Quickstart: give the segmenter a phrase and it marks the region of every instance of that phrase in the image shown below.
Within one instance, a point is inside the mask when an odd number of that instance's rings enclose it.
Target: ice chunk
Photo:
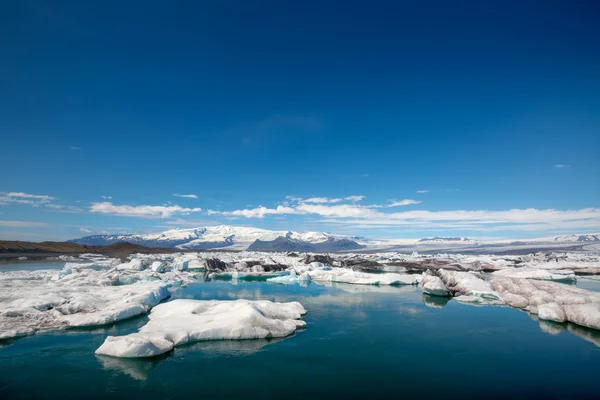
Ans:
[[[117,269],[122,270],[133,270],[140,271],[144,269],[144,266],[142,260],[138,259],[132,259],[130,262],[117,265]]]
[[[189,260],[180,258],[176,258],[172,263],[172,269],[180,271],[184,271],[188,270],[189,264]]]
[[[231,301],[208,301],[179,299],[155,307],[149,315],[149,322],[136,333],[119,337],[109,336],[95,352],[99,354],[128,358],[151,357],[167,352],[176,346],[198,341],[231,339],[235,340],[283,337],[290,335],[299,327],[305,326],[305,322],[298,319],[307,312],[299,302],[279,303],[264,300],[258,301],[241,300]]]
[[[151,264],[151,270],[154,272],[161,273],[165,272],[166,268],[165,267],[166,263],[162,261],[156,261]]]
[[[424,293],[435,296],[439,296],[443,297],[450,296],[450,293],[440,278],[428,270],[422,274],[422,278],[420,284]]]
[[[457,299],[465,302],[485,304],[487,302],[497,304],[503,302],[499,294],[493,289],[489,283],[474,274],[468,272],[441,270],[436,271],[436,275],[440,278],[445,286],[455,295],[462,296],[460,300],[457,296]]]

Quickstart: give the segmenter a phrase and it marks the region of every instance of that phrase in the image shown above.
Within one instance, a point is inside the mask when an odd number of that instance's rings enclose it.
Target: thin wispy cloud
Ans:
[[[46,195],[31,194],[22,192],[0,192],[0,204],[6,205],[10,203],[25,204],[35,206],[39,206],[50,202],[56,198]]]
[[[83,233],[90,234],[88,233],[93,233],[93,231],[85,228],[80,228],[80,232]]]
[[[103,199],[112,200],[112,196],[101,196]]]
[[[421,194],[427,193],[430,191],[428,190],[417,190],[416,193]]]
[[[0,226],[7,227],[40,227],[47,226],[47,224],[42,222],[19,221],[12,221],[0,220]]]
[[[158,206],[148,205],[141,205],[137,206],[131,205],[115,205],[110,202],[103,202],[99,203],[91,203],[90,212],[93,213],[120,216],[143,218],[169,218],[175,215],[186,215],[191,213],[200,212],[202,208],[185,208],[178,205],[166,206],[162,205]]]
[[[418,204],[422,203],[421,201],[409,199],[403,199],[405,200],[397,201],[393,201],[389,204],[386,206],[389,208],[403,206]]]
[[[79,151],[83,150],[83,148],[78,146],[70,146],[70,148],[69,146],[70,150],[75,151]]]
[[[363,200],[365,196],[360,195],[356,196],[350,196],[342,198],[313,197],[305,199],[299,198],[288,197],[288,199],[297,201],[301,203],[315,203],[319,204],[332,203],[339,203],[345,201],[358,202]]]
[[[556,164],[555,167],[555,169],[561,169],[570,168],[570,165],[564,164]]]
[[[173,194],[174,197],[187,198],[194,199],[198,199],[198,196],[194,194]]]

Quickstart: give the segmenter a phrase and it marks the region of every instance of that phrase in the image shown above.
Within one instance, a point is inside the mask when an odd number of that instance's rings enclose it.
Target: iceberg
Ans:
[[[140,271],[144,269],[144,266],[142,260],[138,259],[133,259],[129,262],[120,264],[115,267],[119,270],[133,270]]]
[[[450,293],[454,294],[456,300],[468,303],[483,304],[502,304],[503,301],[499,293],[496,292],[489,283],[474,274],[469,272],[443,270],[441,269],[435,272],[435,273],[441,280]]]
[[[560,283],[545,281],[494,276],[490,280],[490,284],[501,296],[508,305],[527,311],[533,314],[537,314],[540,320],[545,320],[557,322],[570,322],[588,328],[600,330],[600,293],[589,291]]]
[[[326,270],[321,269],[306,271],[313,281],[333,282],[353,284],[372,285],[413,285],[419,283],[420,276],[415,275],[392,273],[369,273],[359,272],[344,268],[333,268]]]
[[[422,278],[420,284],[424,293],[434,296],[447,297],[451,295],[448,289],[444,284],[440,278],[428,270],[422,274]]]
[[[109,336],[101,346],[96,350],[96,354],[128,358],[140,358],[156,356],[167,352],[177,346],[200,341],[223,340],[262,339],[288,336],[299,328],[305,326],[305,322],[299,319],[307,312],[299,302],[279,303],[264,300],[258,301],[241,300],[229,301],[209,300],[211,301],[179,299],[156,306],[149,315],[149,322],[136,333],[123,336]]]

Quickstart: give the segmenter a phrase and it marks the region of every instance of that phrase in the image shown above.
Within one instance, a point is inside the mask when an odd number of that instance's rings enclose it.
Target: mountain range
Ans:
[[[440,248],[473,249],[491,246],[529,245],[538,246],[542,243],[554,245],[577,244],[591,244],[600,243],[600,235],[593,234],[558,236],[551,238],[535,239],[524,242],[515,242],[505,241],[490,243],[485,243],[463,237],[430,237],[417,240],[373,240],[355,236],[343,236],[322,232],[300,232],[271,230],[240,226],[221,225],[187,229],[173,229],[158,233],[142,234],[94,235],[68,241],[74,243],[90,246],[104,246],[120,242],[126,242],[151,248],[171,248],[185,250],[201,250],[218,249],[227,250],[328,252],[358,250],[406,249],[413,246],[417,249]]]

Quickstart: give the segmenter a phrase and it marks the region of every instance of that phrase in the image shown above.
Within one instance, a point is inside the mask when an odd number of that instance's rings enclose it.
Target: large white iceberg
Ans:
[[[358,272],[350,269],[342,268],[332,268],[327,270],[319,269],[311,270],[307,272],[313,281],[333,282],[353,284],[372,285],[411,285],[416,284],[420,281],[420,276],[415,275],[392,273],[368,273]]]
[[[101,346],[96,350],[96,354],[130,358],[152,357],[170,351],[173,347],[196,341],[221,340],[261,339],[275,337],[285,337],[295,332],[297,328],[305,326],[305,322],[298,319],[307,312],[299,302],[279,303],[264,300],[258,301],[241,300],[231,301],[208,301],[179,299],[155,307],[149,315],[149,322],[136,333],[123,336],[109,336]]]

